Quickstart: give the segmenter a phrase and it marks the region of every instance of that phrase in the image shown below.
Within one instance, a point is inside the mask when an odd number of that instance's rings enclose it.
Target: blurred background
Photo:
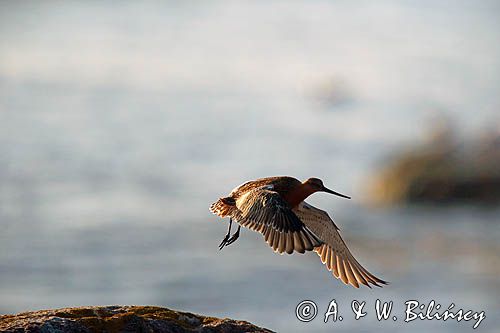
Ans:
[[[395,314],[403,318],[405,300],[413,299],[487,312],[479,329],[485,332],[497,329],[500,306],[500,210],[499,206],[500,118],[500,5],[498,1],[331,1],[89,2],[0,2],[0,314],[67,306],[111,304],[154,304],[202,314],[243,319],[280,332],[300,331],[329,332],[334,328],[361,331],[382,328],[387,331],[471,331],[472,322],[378,322],[372,314],[357,322],[351,316],[350,301],[366,300],[371,311],[376,298],[395,301]],[[355,255],[372,273],[392,282],[387,288],[354,290],[333,278],[315,254],[279,256],[264,243],[261,235],[245,230],[237,243],[219,252],[217,246],[225,234],[228,223],[210,214],[207,206],[243,181],[273,175],[322,178],[328,187],[353,197],[352,201],[317,193],[307,201],[331,213]],[[295,319],[295,306],[303,299],[313,299],[323,313],[331,299],[336,299],[346,320],[324,325],[320,314],[311,324]]]

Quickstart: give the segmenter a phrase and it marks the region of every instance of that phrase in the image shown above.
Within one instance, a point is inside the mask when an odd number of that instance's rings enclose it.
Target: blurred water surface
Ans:
[[[437,322],[402,323],[404,301],[412,299],[486,311],[487,318],[479,328],[493,332],[498,324],[499,301],[500,233],[498,208],[469,207],[373,209],[362,206],[366,179],[382,156],[406,144],[425,140],[425,128],[441,109],[467,134],[498,126],[500,74],[499,6],[497,1],[257,2],[170,2],[133,3],[7,2],[0,3],[0,313],[55,307],[106,304],[154,304],[212,315],[245,319],[281,332],[302,330],[325,332],[335,328],[362,330],[470,331],[473,323]],[[278,256],[256,234],[245,232],[237,243],[218,253],[217,246],[227,226],[208,213],[209,204],[246,179],[283,174],[323,178],[328,187],[354,196],[350,201],[317,194],[309,200],[333,215],[360,261],[376,274],[392,282],[386,289],[354,290],[333,279],[314,254]],[[295,307],[302,299],[315,299],[323,312],[334,297],[347,317],[343,322],[324,324],[319,317],[307,325],[294,318]],[[366,300],[371,308],[375,299],[393,300],[400,320],[380,324],[373,315],[356,322],[348,313],[352,299]]]

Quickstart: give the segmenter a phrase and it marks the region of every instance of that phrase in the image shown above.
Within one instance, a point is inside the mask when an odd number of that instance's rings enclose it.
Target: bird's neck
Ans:
[[[302,184],[290,190],[285,194],[283,196],[284,198],[293,209],[297,206],[304,200],[313,193],[316,191],[312,189],[309,186]]]

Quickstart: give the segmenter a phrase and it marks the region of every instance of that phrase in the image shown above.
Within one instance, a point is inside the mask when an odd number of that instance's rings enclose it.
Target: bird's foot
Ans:
[[[226,236],[222,241],[220,245],[219,246],[219,250],[223,250],[221,249],[233,243],[238,239],[240,234],[240,230],[241,226],[238,226],[238,228],[236,232],[229,238],[230,235],[228,233]]]
[[[231,234],[232,218],[230,218],[229,221],[229,225],[228,230],[226,235],[219,245],[219,251],[222,250],[223,247],[226,246]]]
[[[224,248],[227,244],[230,238],[230,233],[228,233],[224,238],[219,245],[219,250],[223,250],[221,249]]]
[[[228,239],[226,244],[224,245],[227,246],[233,243],[238,239],[240,234],[240,230],[241,226],[238,226],[238,228],[236,232],[231,236],[232,237]]]

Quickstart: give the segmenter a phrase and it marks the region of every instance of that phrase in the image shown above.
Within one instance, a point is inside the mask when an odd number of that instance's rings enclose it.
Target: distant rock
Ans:
[[[345,80],[335,78],[331,78],[323,82],[314,87],[308,95],[314,100],[320,103],[331,111],[335,110],[339,107],[344,106],[351,104],[356,101],[353,92],[350,87]]]
[[[229,319],[223,319],[172,310],[167,308],[151,306],[96,306],[92,307],[83,307],[46,310],[22,313],[14,315],[0,315],[0,331],[16,333],[26,332],[35,333],[57,333],[74,332],[78,333],[99,332],[144,332],[167,333],[208,332],[212,333],[249,332],[273,332],[267,329],[258,327],[248,322]]]
[[[412,148],[388,158],[379,172],[373,176],[370,192],[370,202],[378,204],[409,203],[459,203],[488,204],[495,205],[500,203],[500,133],[496,131],[485,133],[479,138],[466,140],[457,138],[454,131],[446,128],[430,134],[429,142],[419,147]]]

